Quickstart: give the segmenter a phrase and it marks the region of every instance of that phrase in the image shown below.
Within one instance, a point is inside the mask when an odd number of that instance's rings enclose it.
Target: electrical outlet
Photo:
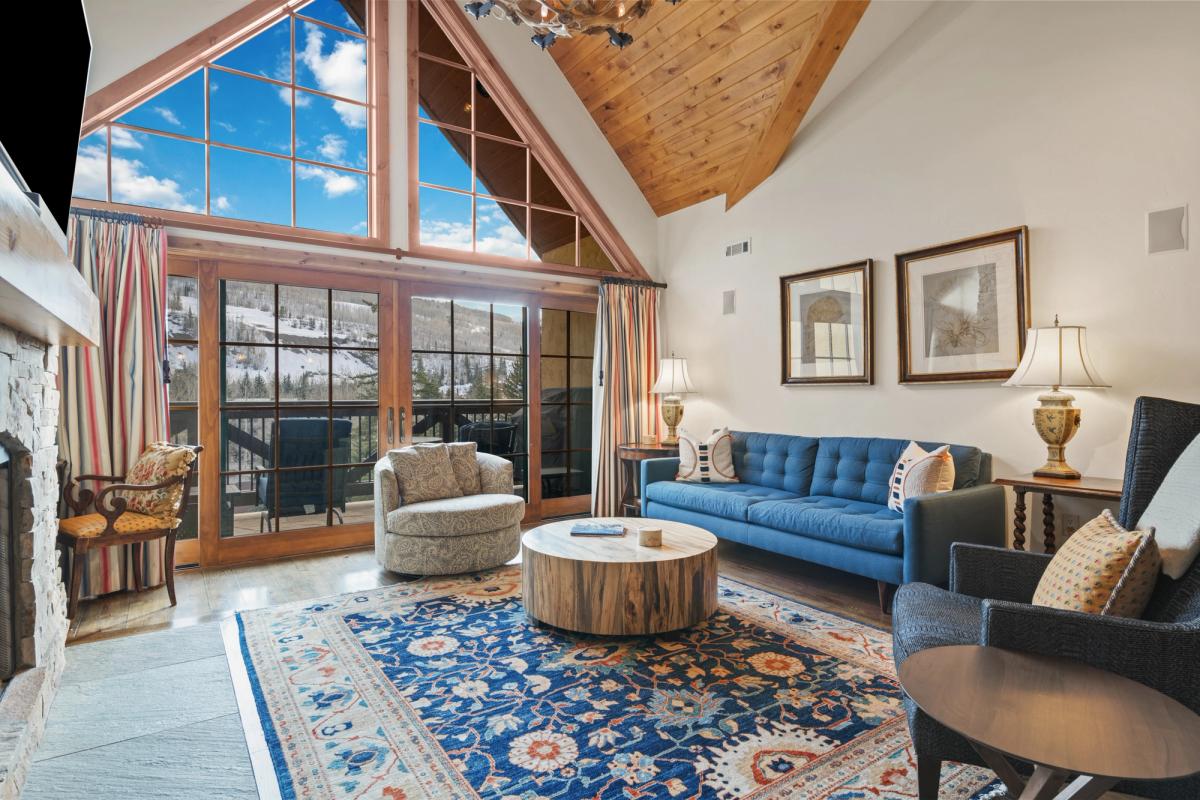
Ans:
[[[1072,513],[1063,515],[1063,526],[1065,534],[1068,536],[1074,533],[1081,525],[1081,517],[1077,514]]]

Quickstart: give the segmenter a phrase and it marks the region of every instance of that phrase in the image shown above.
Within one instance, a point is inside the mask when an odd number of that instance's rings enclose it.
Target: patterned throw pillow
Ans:
[[[399,485],[401,503],[405,505],[427,501],[463,496],[455,477],[447,446],[443,444],[422,444],[390,451],[388,454]]]
[[[915,442],[910,442],[895,465],[889,484],[888,508],[903,514],[905,498],[948,492],[953,489],[955,474],[954,464],[947,445],[928,452]]]
[[[733,440],[728,428],[722,428],[703,442],[693,438],[685,432],[681,432],[679,439],[680,460],[676,479],[682,481],[705,483],[726,483],[739,481],[735,473],[732,448]]]
[[[1055,554],[1039,582],[1033,598],[1033,604],[1054,608],[1121,617],[1138,618],[1149,601],[1161,568],[1161,559],[1152,530],[1127,530],[1120,526],[1107,509],[1102,514],[1077,530]]]
[[[156,484],[173,477],[185,475],[196,458],[196,453],[190,448],[172,444],[168,442],[156,442],[147,446],[124,478],[124,482],[131,484]],[[131,491],[119,493],[127,499],[127,510],[162,519],[174,518],[177,526],[180,522],[177,515],[183,496],[183,485],[181,481],[169,487],[147,491]]]
[[[477,450],[477,442],[448,443],[447,447],[453,472],[461,493],[465,496],[476,495],[481,492],[481,483],[479,466],[476,458]]]

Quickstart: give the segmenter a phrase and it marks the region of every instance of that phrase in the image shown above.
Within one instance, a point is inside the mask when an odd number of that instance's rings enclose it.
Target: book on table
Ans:
[[[619,523],[585,522],[578,522],[573,524],[569,535],[576,536],[596,536],[600,537],[611,536],[617,537],[625,535],[625,527]]]

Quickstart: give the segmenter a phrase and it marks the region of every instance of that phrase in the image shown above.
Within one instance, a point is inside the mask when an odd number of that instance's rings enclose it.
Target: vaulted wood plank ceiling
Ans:
[[[663,215],[725,193],[729,208],[771,174],[866,7],[866,0],[685,0],[675,5],[660,1],[627,28],[636,40],[623,50],[609,46],[605,35],[561,39],[550,49],[555,60],[657,214]]]

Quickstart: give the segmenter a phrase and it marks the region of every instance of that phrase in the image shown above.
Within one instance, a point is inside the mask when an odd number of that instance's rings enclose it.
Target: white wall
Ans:
[[[1088,325],[1093,359],[1113,389],[1076,392],[1084,423],[1067,456],[1073,465],[1091,475],[1120,477],[1133,398],[1143,393],[1200,402],[1200,243],[1193,220],[1191,252],[1146,255],[1145,212],[1189,201],[1200,212],[1200,3],[936,3],[798,135],[777,173],[726,214],[723,196],[659,220],[659,256],[665,281],[667,345],[687,358],[702,394],[688,399],[686,424],[698,432],[717,426],[792,433],[896,436],[976,444],[995,454],[997,473],[1026,472],[1042,463],[1044,448],[1030,424],[1037,391],[1001,388],[998,384],[899,386],[894,253],[1016,225],[1029,225],[1034,324],[1049,324],[1057,312],[1064,322]],[[868,387],[780,387],[779,276],[866,258],[875,258],[875,385]],[[753,236],[753,255],[724,259],[723,244],[745,235]],[[737,289],[737,314],[721,316],[721,292]]]

